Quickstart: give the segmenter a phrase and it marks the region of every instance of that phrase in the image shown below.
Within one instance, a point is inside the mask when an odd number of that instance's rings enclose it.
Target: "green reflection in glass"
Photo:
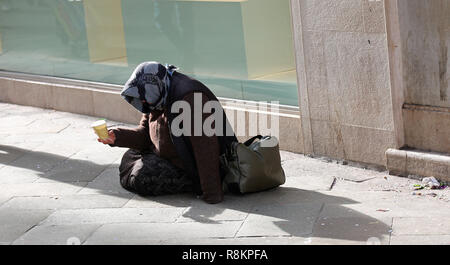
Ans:
[[[0,69],[53,76],[109,83],[122,84],[126,81],[133,70],[140,62],[151,60],[174,64],[180,67],[181,71],[197,78],[207,85],[219,96],[239,99],[276,101],[288,105],[298,105],[296,79],[289,6],[289,0],[209,1],[186,1],[164,0],[157,1],[139,0],[86,0],[82,1],[56,0],[23,1],[9,0],[0,0],[0,31],[2,52],[0,56]],[[123,20],[120,25],[105,23],[109,19],[108,12],[117,16],[117,11],[112,10],[113,2],[117,4]],[[114,59],[126,56],[120,63],[115,63]],[[109,39],[114,33],[118,35],[116,39]],[[119,42],[119,38],[123,38],[123,48]],[[103,55],[97,55],[98,51],[103,51]],[[101,43],[101,39],[105,39],[105,43]],[[100,8],[103,2],[105,6]]]

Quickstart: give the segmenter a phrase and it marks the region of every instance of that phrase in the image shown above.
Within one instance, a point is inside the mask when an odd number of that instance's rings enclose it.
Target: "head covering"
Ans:
[[[153,110],[162,110],[165,105],[170,85],[170,77],[177,68],[172,65],[167,65],[165,66],[157,62],[143,62],[134,71],[121,92],[121,96],[130,104],[143,113],[149,113]]]

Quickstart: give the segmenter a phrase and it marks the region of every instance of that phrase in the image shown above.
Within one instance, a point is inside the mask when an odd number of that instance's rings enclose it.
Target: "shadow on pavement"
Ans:
[[[90,184],[96,183],[92,182],[111,166],[111,164],[99,164],[85,160],[77,159],[39,151],[33,151],[6,145],[0,145],[0,172],[6,168],[1,166],[8,166],[30,170],[26,175],[33,175],[24,180],[23,183],[44,182],[48,182],[57,181],[80,186],[80,183],[87,182]],[[117,173],[117,179],[110,179],[110,183],[118,185],[95,185],[94,189],[101,193],[123,197],[127,197],[129,193],[121,188],[119,182]],[[10,180],[6,182],[12,184],[17,183],[21,183],[22,179],[20,179],[23,172],[18,171],[18,174],[9,174],[8,177]],[[12,178],[18,178],[17,182]],[[45,181],[39,181],[40,179]]]
[[[372,217],[349,209],[344,205],[358,204],[359,202],[343,197],[339,197],[316,191],[304,190],[293,187],[280,187],[269,191],[239,196],[237,195],[226,194],[224,202],[213,205],[209,205],[189,194],[170,195],[155,197],[135,197],[138,203],[130,207],[151,207],[155,205],[188,208],[183,214],[181,222],[220,223],[224,221],[246,220],[236,236],[285,236],[308,237],[334,239],[354,241],[365,243],[370,238],[376,238],[380,239],[390,236],[390,226]],[[69,183],[75,185],[80,182],[91,182],[112,165],[98,164],[85,160],[74,159],[49,153],[31,151],[11,146],[0,145],[0,172],[6,166],[11,166],[34,170],[40,178]],[[107,178],[108,185],[96,185],[95,188],[101,193],[121,197],[129,196],[127,191],[120,187],[117,168],[117,173],[113,178]],[[117,191],[110,191],[111,183],[116,187]],[[8,177],[14,178],[16,176],[12,175]],[[38,169],[37,164],[41,165]]]

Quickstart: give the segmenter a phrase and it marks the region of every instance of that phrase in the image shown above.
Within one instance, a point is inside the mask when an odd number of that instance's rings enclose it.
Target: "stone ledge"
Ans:
[[[392,175],[404,176],[415,175],[427,177],[433,176],[441,181],[450,182],[450,155],[438,153],[428,152],[417,150],[406,150],[388,149],[386,152],[387,166],[388,171]]]
[[[450,131],[450,108],[444,107],[439,107],[405,104],[403,108],[403,113],[405,133],[405,144],[409,147],[420,150],[430,150],[443,153],[450,153],[450,139],[449,135]]]

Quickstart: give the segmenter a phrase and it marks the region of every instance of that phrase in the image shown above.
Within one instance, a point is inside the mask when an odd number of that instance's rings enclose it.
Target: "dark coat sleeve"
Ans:
[[[149,133],[149,114],[143,114],[140,123],[138,127],[134,129],[121,128],[111,129],[114,133],[116,138],[115,142],[112,146],[123,147],[143,151],[151,149],[152,144]]]
[[[194,155],[199,176],[201,186],[203,193],[202,198],[205,202],[213,204],[221,202],[223,199],[222,181],[220,175],[220,161],[219,157],[220,153],[219,141],[217,136],[207,136],[203,134],[203,128],[201,136],[194,136],[193,132],[194,124],[194,93],[190,93],[184,97],[191,107],[191,120],[192,136],[189,137]],[[209,100],[204,94],[202,97],[202,107]],[[204,113],[202,116],[202,124],[211,114]]]

